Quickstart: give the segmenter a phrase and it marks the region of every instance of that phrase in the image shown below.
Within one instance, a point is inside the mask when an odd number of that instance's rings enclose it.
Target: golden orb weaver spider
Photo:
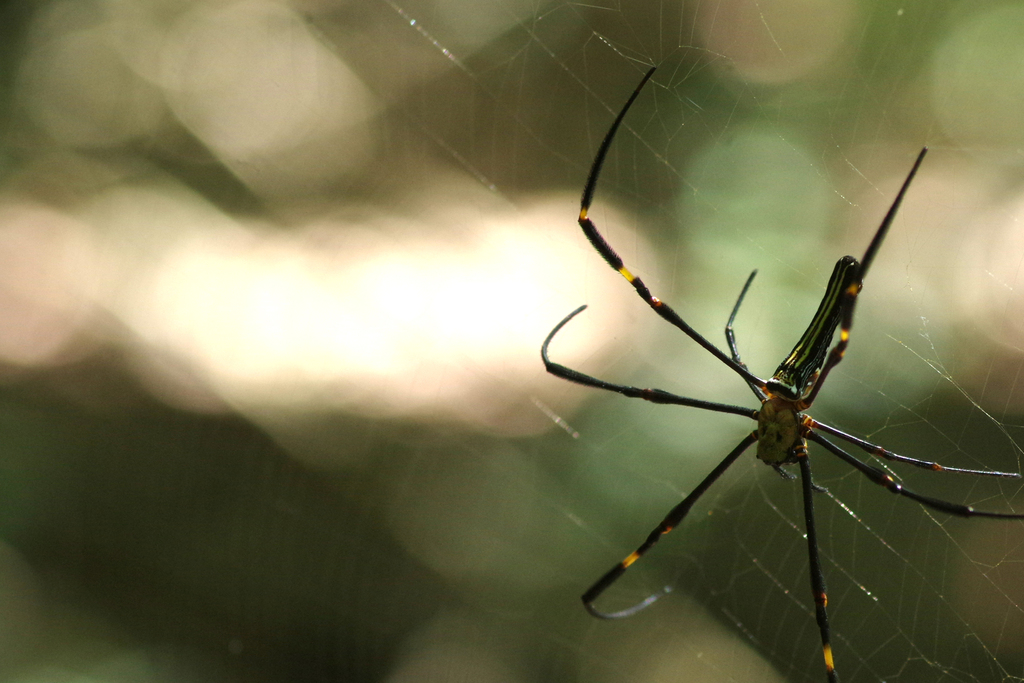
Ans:
[[[855,304],[866,274],[928,149],[923,148],[860,261],[849,255],[837,261],[822,300],[808,328],[771,378],[764,380],[752,374],[740,359],[733,331],[734,319],[757,271],[751,272],[734,306],[724,331],[731,355],[727,355],[687,324],[671,307],[652,295],[645,284],[628,270],[588,216],[600,172],[610,146],[623,118],[656,69],[649,69],[612,124],[598,148],[583,191],[578,222],[590,243],[611,267],[622,275],[657,314],[687,335],[742,378],[761,402],[759,410],[679,396],[660,389],[641,388],[607,382],[551,361],[547,352],[553,337],[587,305],[579,306],[552,329],[541,346],[541,356],[548,372],[568,381],[654,402],[684,406],[749,417],[758,425],[665,517],[638,548],[598,579],[581,597],[587,611],[595,617],[611,619],[631,616],[649,605],[671,589],[667,588],[630,608],[610,613],[598,610],[593,603],[665,534],[680,524],[695,503],[750,446],[757,442],[757,457],[789,480],[796,477],[782,469],[782,465],[799,464],[809,559],[810,580],[828,680],[838,682],[832,654],[825,581],[821,568],[814,520],[812,495],[819,488],[812,480],[806,441],[811,440],[862,473],[869,481],[930,508],[956,516],[1024,519],[1024,514],[988,512],[909,491],[882,469],[862,462],[817,432],[825,433],[856,446],[870,455],[934,471],[998,477],[1020,477],[1015,473],[961,469],[903,456],[817,421],[804,413],[812,404],[831,370],[841,361],[847,348]],[[838,326],[840,339],[828,350]]]

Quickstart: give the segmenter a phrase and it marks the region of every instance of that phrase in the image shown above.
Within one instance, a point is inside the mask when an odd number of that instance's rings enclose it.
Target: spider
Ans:
[[[678,405],[748,417],[758,425],[663,519],[638,548],[598,579],[581,597],[585,609],[596,618],[611,619],[632,616],[672,589],[667,587],[626,610],[605,613],[593,606],[598,597],[665,535],[680,524],[697,501],[736,460],[756,441],[758,458],[789,480],[797,477],[781,468],[794,463],[799,465],[808,551],[811,587],[828,681],[838,682],[832,653],[825,580],[821,568],[813,510],[813,492],[823,490],[812,479],[806,442],[814,442],[863,474],[869,481],[930,508],[956,516],[1024,519],[1024,514],[989,512],[915,493],[905,488],[884,470],[860,460],[825,437],[821,433],[846,441],[870,455],[934,471],[997,477],[1020,477],[1015,473],[961,469],[903,456],[819,422],[803,412],[812,406],[830,371],[843,359],[849,341],[854,309],[864,278],[928,149],[922,149],[860,261],[845,255],[836,264],[816,313],[795,347],[767,380],[754,376],[740,358],[733,331],[734,320],[757,271],[751,273],[741,291],[725,327],[729,356],[692,328],[670,306],[654,296],[640,278],[631,273],[588,216],[601,168],[615,135],[626,114],[656,69],[651,67],[624,105],[597,149],[582,195],[578,224],[596,251],[635,288],[637,294],[661,317],[672,324],[741,377],[760,401],[759,410],[680,396],[660,389],[614,384],[555,363],[549,358],[548,347],[557,333],[587,306],[581,306],[567,315],[549,332],[540,349],[547,372],[568,381],[657,403]],[[829,351],[837,326],[840,338]]]

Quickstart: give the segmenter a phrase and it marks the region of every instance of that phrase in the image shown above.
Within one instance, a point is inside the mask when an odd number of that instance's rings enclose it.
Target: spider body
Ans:
[[[598,148],[584,188],[578,222],[589,242],[612,268],[622,275],[651,309],[740,376],[760,402],[759,410],[685,397],[660,389],[636,387],[604,381],[550,360],[548,349],[555,335],[587,306],[580,306],[555,325],[542,344],[541,355],[547,371],[567,381],[661,404],[670,404],[745,417],[757,423],[708,475],[648,534],[646,541],[597,580],[581,597],[586,610],[594,616],[606,619],[627,617],[645,608],[671,589],[667,587],[630,608],[614,612],[600,611],[593,603],[667,533],[679,526],[695,503],[750,446],[757,442],[757,457],[789,479],[796,478],[783,470],[782,465],[797,464],[800,471],[812,596],[828,682],[838,683],[830,641],[831,631],[826,607],[828,602],[817,542],[813,508],[814,492],[824,490],[813,482],[807,445],[809,440],[853,467],[878,486],[938,511],[965,518],[1024,519],[1024,514],[991,512],[919,494],[905,488],[881,468],[858,459],[828,439],[823,434],[846,441],[872,456],[933,471],[979,476],[1020,477],[1015,473],[945,467],[936,462],[900,455],[813,419],[805,411],[810,408],[832,369],[843,359],[850,337],[855,305],[865,276],[928,149],[922,149],[860,261],[848,255],[837,262],[821,302],[805,333],[771,378],[764,380],[752,374],[741,360],[733,331],[734,320],[757,271],[749,275],[725,327],[728,355],[695,330],[665,302],[655,297],[641,279],[630,272],[590,219],[589,210],[603,163],[614,136],[630,107],[653,74],[654,68],[648,71],[617,116]],[[831,346],[838,326],[838,341]]]
[[[817,383],[822,366],[825,362],[829,344],[842,317],[841,298],[852,287],[859,287],[856,279],[861,265],[853,256],[845,256],[837,261],[821,302],[811,322],[791,352],[766,382],[763,392],[754,391],[763,401],[757,417],[757,458],[777,469],[783,465],[795,463],[800,454],[807,454],[806,436],[810,429],[800,412],[809,406],[807,399]]]

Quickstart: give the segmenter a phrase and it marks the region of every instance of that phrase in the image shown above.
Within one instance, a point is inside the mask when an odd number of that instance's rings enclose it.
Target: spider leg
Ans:
[[[936,462],[917,459],[897,454],[873,443],[863,440],[830,426],[807,417],[810,422],[808,426],[812,429],[818,429],[853,444],[872,455],[896,462],[901,462],[932,471],[947,472],[981,476],[988,476],[1012,478],[1021,478],[1020,474],[1016,473],[986,470],[976,470],[957,468],[944,466]]]
[[[925,506],[945,513],[965,518],[974,517],[981,517],[1005,519],[1024,519],[1024,513],[1003,513],[977,510],[970,506],[950,502],[928,496],[921,495],[907,489],[895,481],[891,476],[880,469],[862,462],[825,438],[813,432],[808,432],[806,437],[822,446],[827,450],[862,473],[872,482],[896,494],[904,496],[916,501]]]
[[[688,406],[712,411],[735,414],[757,419],[757,411],[748,408],[679,396],[660,389],[640,388],[608,382],[593,377],[551,361],[548,355],[548,346],[553,338],[571,319],[588,307],[584,304],[572,312],[554,327],[542,344],[541,355],[547,371],[556,376],[578,384],[616,392],[628,397],[639,398],[656,403]]]
[[[790,481],[795,480],[797,476],[783,469],[781,465],[775,464],[771,464],[772,468],[785,480]]]
[[[743,452],[757,440],[756,430],[745,437],[696,488],[668,513],[661,523],[651,532],[646,540],[632,553],[606,573],[581,596],[585,608],[592,615],[599,618],[608,619],[622,618],[631,616],[653,603],[664,594],[670,592],[670,587],[664,588],[662,592],[654,594],[634,606],[620,611],[608,613],[597,610],[593,605],[594,601],[610,586],[635,562],[639,559],[664,535],[668,533],[682,521],[696,502],[711,486],[738,458]]]
[[[730,350],[732,359],[739,365],[747,370],[746,364],[741,360],[738,350],[733,329],[735,318],[742,303],[753,280],[757,273],[756,268],[750,275],[746,281],[734,306],[725,328],[725,335],[728,346]],[[747,382],[748,385],[758,399],[763,402],[767,397],[765,392],[755,384]]]
[[[740,375],[748,384],[761,387],[765,387],[765,382],[751,373],[742,365],[733,360],[690,326],[669,306],[654,296],[640,278],[632,274],[624,265],[623,261],[600,233],[588,215],[602,167],[613,139],[626,114],[644,86],[656,70],[653,66],[644,76],[619,113],[601,143],[592,164],[581,199],[581,208],[578,221],[584,233],[594,248],[612,268],[621,274],[634,288],[642,299],[661,317],[679,329],[722,362]]]
[[[927,150],[925,146],[921,151],[891,206],[861,260],[855,281],[845,290],[842,308],[843,312],[839,340],[831,350],[810,393],[802,402],[802,409],[810,407],[832,368],[836,366],[843,358],[848,345],[856,299],[862,288],[863,280],[891,225],[906,193],[922,162]]]
[[[926,146],[919,153],[908,175],[866,251],[860,262],[860,280],[862,281],[880,247],[909,187],[917,172],[928,150]]]
[[[773,469],[785,480],[789,481],[796,480],[797,476],[783,469],[781,465],[772,464]],[[822,493],[828,493],[828,489],[812,482],[812,488],[815,492]]]
[[[809,564],[812,592],[815,604],[816,619],[820,633],[825,664],[830,683],[838,683],[838,677],[835,670],[830,640],[830,629],[827,612],[827,591],[820,561],[813,510],[813,493],[820,488],[812,480],[809,460],[805,445],[798,453],[798,462],[800,467],[805,519],[805,526],[808,545]]]

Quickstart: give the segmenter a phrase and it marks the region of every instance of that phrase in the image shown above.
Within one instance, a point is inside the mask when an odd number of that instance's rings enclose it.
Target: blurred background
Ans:
[[[799,489],[748,454],[696,506],[690,518],[601,598],[603,609],[620,609],[669,584],[674,592],[634,619],[602,623],[583,612],[578,596],[626,553],[754,426],[742,418],[646,403],[574,385],[544,373],[538,347],[553,325],[576,306],[590,304],[551,344],[554,360],[605,379],[753,407],[756,401],[735,375],[650,311],[589,246],[576,225],[580,192],[601,136],[650,64],[660,68],[636,102],[609,155],[591,215],[634,272],[716,344],[746,276],[760,269],[735,325],[742,356],[756,374],[769,376],[806,327],[838,257],[862,254],[922,145],[932,148],[864,285],[849,351],[814,406],[814,417],[904,454],[959,467],[1021,472],[1024,416],[1024,3],[938,0],[723,0],[581,4],[550,0],[33,0],[0,7],[0,680],[11,681],[496,681],[824,681],[824,669],[810,595]],[[813,446],[818,527],[838,669],[843,681],[1008,681],[1024,679],[1024,523],[952,519],[885,492]],[[988,510],[1024,512],[1020,481],[945,475],[891,465],[908,488]]]

